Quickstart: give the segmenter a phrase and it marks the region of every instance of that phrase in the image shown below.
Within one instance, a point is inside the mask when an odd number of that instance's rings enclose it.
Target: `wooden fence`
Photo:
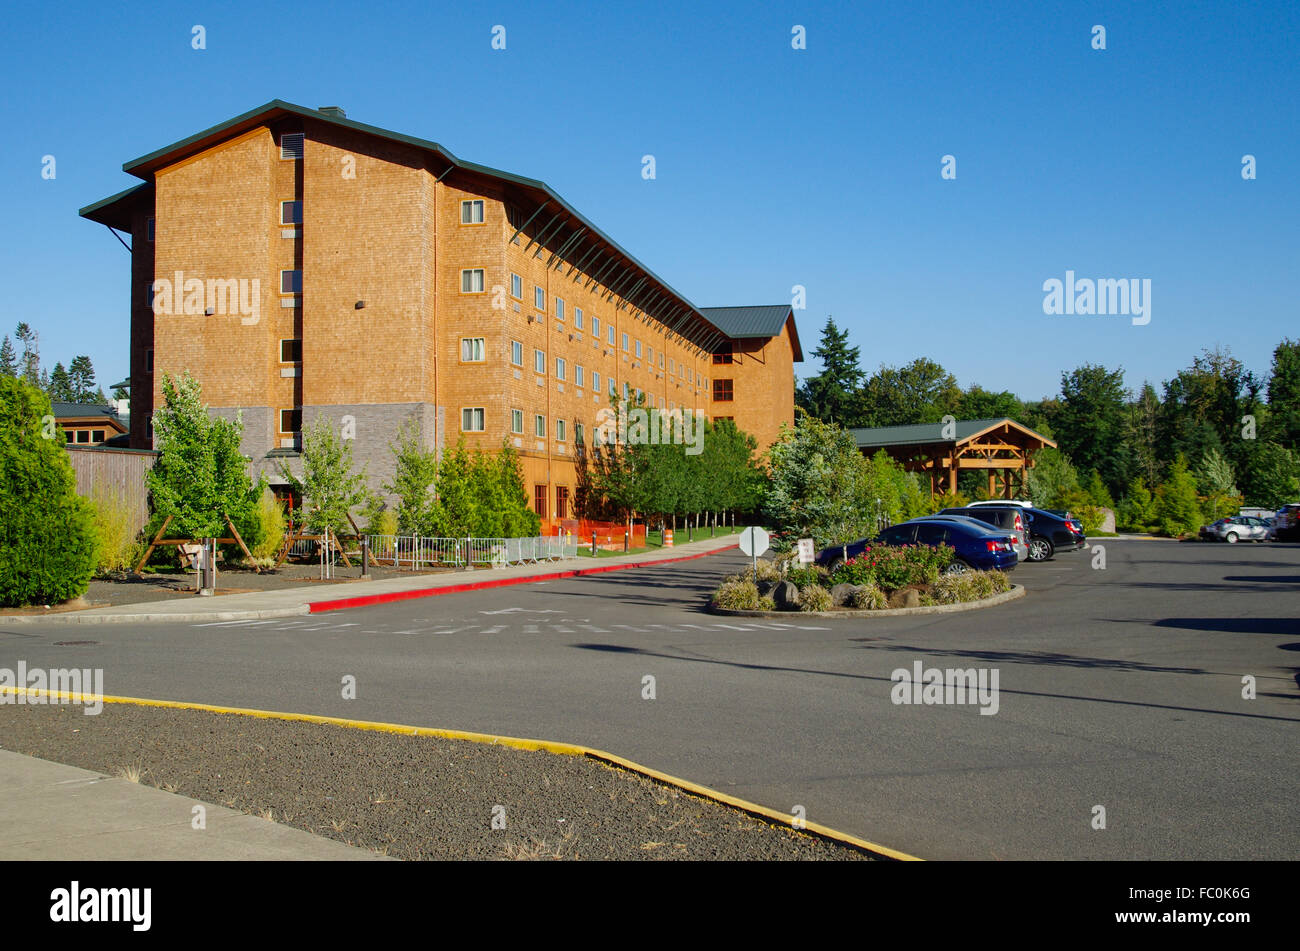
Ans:
[[[97,499],[119,497],[131,512],[135,530],[144,529],[149,517],[145,474],[155,465],[158,455],[157,451],[67,446],[67,450],[76,478],[76,490],[78,494],[93,501]]]

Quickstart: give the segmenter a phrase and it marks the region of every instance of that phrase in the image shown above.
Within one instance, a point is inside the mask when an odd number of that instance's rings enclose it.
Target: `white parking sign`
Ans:
[[[815,558],[814,541],[812,538],[804,538],[797,541],[797,559],[802,564],[808,564],[813,562]]]

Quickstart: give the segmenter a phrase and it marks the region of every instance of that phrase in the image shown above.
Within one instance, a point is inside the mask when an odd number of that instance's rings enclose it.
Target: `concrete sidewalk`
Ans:
[[[154,787],[0,749],[0,860],[112,861],[125,860],[380,860],[381,855],[237,811],[170,793]],[[202,806],[205,828],[194,829],[195,806]]]
[[[733,534],[651,551],[598,559],[580,558],[542,564],[454,571],[436,575],[417,574],[378,581],[358,581],[333,586],[326,592],[318,586],[291,587],[279,590],[201,597],[195,596],[42,615],[0,615],[0,624],[46,625],[167,622],[177,623],[275,618],[312,613],[313,607],[332,601],[377,598],[481,584],[523,583],[559,573],[581,574],[596,573],[701,556],[737,546],[739,535]]]

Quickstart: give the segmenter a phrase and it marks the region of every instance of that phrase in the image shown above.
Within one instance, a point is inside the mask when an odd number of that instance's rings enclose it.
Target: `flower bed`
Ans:
[[[831,569],[818,565],[795,566],[788,560],[773,562],[761,558],[756,567],[724,579],[713,595],[712,604],[718,609],[746,611],[780,610],[814,612],[932,606],[978,601],[1009,591],[1011,587],[1008,577],[1001,571],[967,571],[956,574],[943,574],[955,557],[951,547],[905,546],[874,546]]]

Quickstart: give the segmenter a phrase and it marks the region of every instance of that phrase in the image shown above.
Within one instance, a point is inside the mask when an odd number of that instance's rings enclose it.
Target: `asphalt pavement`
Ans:
[[[925,858],[1059,859],[1290,859],[1300,852],[1297,658],[1300,546],[1222,546],[1106,538],[1103,552],[1077,551],[1014,572],[1029,596],[1009,604],[959,614],[903,618],[720,618],[703,610],[709,591],[746,560],[734,551],[693,561],[301,617],[97,627],[0,624],[0,667],[96,667],[104,670],[104,693],[369,719],[583,743],[786,812],[803,805],[807,818]],[[922,668],[982,670],[999,675],[995,715],[974,704],[895,704],[893,672]],[[355,699],[344,699],[341,683],[355,677]]]

